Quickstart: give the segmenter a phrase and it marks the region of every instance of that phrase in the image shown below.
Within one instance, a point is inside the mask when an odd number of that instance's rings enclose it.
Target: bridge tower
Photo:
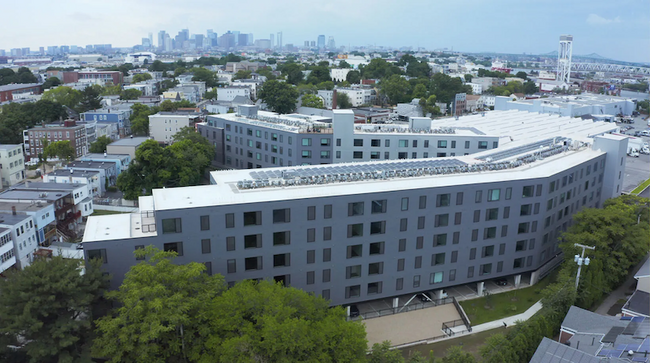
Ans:
[[[573,39],[572,35],[562,35],[560,36],[557,67],[557,75],[556,80],[567,83],[567,86],[570,82],[571,65],[572,51],[572,43]]]

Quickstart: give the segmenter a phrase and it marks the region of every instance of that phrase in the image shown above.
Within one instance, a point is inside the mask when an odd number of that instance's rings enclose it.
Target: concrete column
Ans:
[[[435,295],[433,299],[436,300],[440,300],[444,298],[443,295],[443,289],[440,289],[435,291]]]
[[[531,273],[530,284],[531,286],[537,283],[539,279],[539,271],[535,271]]]
[[[521,282],[521,274],[517,275],[515,275],[514,282],[515,287],[518,288]]]
[[[350,317],[350,306],[347,306],[346,309],[346,313],[347,317]]]
[[[478,282],[477,285],[477,293],[479,297],[483,296],[484,286],[484,282]]]
[[[399,306],[399,299],[400,298],[396,297],[394,299],[393,297],[393,302],[392,306],[395,313],[396,312]]]

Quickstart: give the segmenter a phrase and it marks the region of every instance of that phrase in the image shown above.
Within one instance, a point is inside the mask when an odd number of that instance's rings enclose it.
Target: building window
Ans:
[[[488,142],[486,141],[479,141],[478,144],[478,149],[487,149],[488,145]]]
[[[179,256],[183,256],[183,247],[182,242],[174,242],[170,243],[164,243],[163,248],[164,251],[169,252],[176,252],[178,257]]]
[[[309,206],[307,210],[307,220],[315,220],[316,211],[316,207],[314,206]]]
[[[314,284],[315,280],[315,273],[314,271],[311,271],[307,272],[307,285],[309,285]]]
[[[475,203],[481,203],[482,201],[482,192],[481,190],[477,190],[475,194]]]
[[[438,148],[447,148],[447,140],[438,140],[437,145]]]
[[[530,224],[529,222],[525,222],[523,223],[519,223],[518,228],[518,234],[528,233],[529,231]]]
[[[181,218],[171,218],[169,219],[162,219],[162,226],[163,234],[174,233],[180,233],[182,232],[181,223]]]
[[[331,219],[332,217],[332,205],[324,205],[324,219]]]
[[[447,214],[440,214],[435,216],[434,226],[437,227],[443,227],[448,226],[449,215]]]
[[[234,259],[231,259],[227,260],[227,273],[236,273],[236,260]]]
[[[525,251],[526,249],[526,240],[521,240],[516,242],[516,246],[515,251],[517,252],[521,251]]]
[[[357,245],[347,246],[347,257],[348,259],[351,258],[361,257],[362,255],[362,245],[361,244]]]
[[[311,150],[303,150],[301,153],[301,157],[304,158],[311,158]]]
[[[416,288],[420,286],[420,275],[415,275],[413,278],[413,288]]]
[[[201,242],[202,250],[202,254],[210,254],[211,252],[211,240],[209,239],[202,239]]]
[[[281,232],[274,232],[273,235],[273,245],[289,245],[290,243],[290,231],[283,231]]]
[[[370,295],[374,294],[378,294],[382,292],[382,282],[371,282],[373,283],[368,283],[367,288],[367,294]]]
[[[438,194],[436,198],[436,207],[445,207],[450,205],[451,194]],[[462,196],[462,193],[458,193],[461,194]]]
[[[331,278],[331,270],[329,269],[324,269],[322,273],[322,281],[323,283],[327,283],[330,282]]]
[[[243,213],[244,221],[244,226],[259,225],[263,224],[262,223],[262,218],[261,213],[260,211],[257,211],[253,212],[245,212]]]
[[[396,290],[399,291],[403,289],[403,278],[400,278],[396,279]]]
[[[465,149],[469,149],[470,147],[470,141],[465,141],[464,145]]]
[[[307,229],[307,242],[315,242],[316,229],[314,228],[311,228]]]
[[[398,146],[401,147],[408,147],[408,140],[402,140],[404,139],[400,140],[399,139]]]
[[[329,159],[330,157],[330,151],[321,151],[320,154],[320,158],[323,159]]]
[[[360,296],[360,285],[354,285],[352,286],[347,286],[346,289],[346,299],[358,297]]]
[[[210,228],[210,223],[209,216],[207,215],[205,216],[201,216],[200,219],[200,227],[202,231],[209,230]]]
[[[290,221],[290,208],[286,208],[284,209],[277,209],[273,210],[273,222],[274,224],[281,223],[289,223]]]
[[[523,256],[522,258],[518,258],[513,261],[513,269],[516,269],[524,267],[524,263],[525,259]]]
[[[311,264],[315,263],[315,250],[308,250],[307,253],[307,264]]]
[[[490,263],[486,264],[484,264],[480,266],[479,276],[480,275],[487,275],[491,273],[492,264]]]
[[[320,145],[323,146],[329,146],[331,143],[331,139],[327,138],[321,138],[320,141]]]
[[[377,221],[375,222],[371,222],[370,227],[370,234],[384,234],[385,232],[385,221]]]
[[[353,145],[356,147],[362,147],[363,145],[363,139],[354,139],[353,141]]]
[[[406,239],[400,239],[398,245],[398,252],[402,252],[406,250]]]
[[[371,202],[371,212],[372,214],[379,213],[386,213],[387,204],[387,200],[376,200]]]
[[[262,258],[263,257],[259,256],[257,257],[253,257],[245,258],[245,270],[249,271],[250,270],[261,270],[262,268]]]
[[[380,139],[371,139],[371,147],[380,147],[381,145],[381,143]]]
[[[87,251],[87,255],[89,260],[96,259],[101,259],[104,265],[105,264],[107,263],[107,258],[106,249],[92,249],[94,250],[89,250]]]
[[[368,275],[373,275],[382,274],[383,272],[383,262],[378,262],[374,263],[370,263],[368,266]]]
[[[433,247],[442,246],[446,245],[447,241],[447,234],[438,234],[434,235],[434,240]]]
[[[354,151],[353,154],[353,159],[362,159],[363,157],[363,152],[361,151]]]
[[[400,231],[402,231],[402,232],[407,230],[408,221],[407,218],[404,218],[400,219]]]
[[[260,234],[257,234],[253,235],[245,235],[244,238],[244,247],[245,249],[254,248],[261,248],[262,246],[262,235]]]
[[[523,187],[522,196],[523,198],[532,197],[533,197],[534,193],[534,186],[525,186]]]
[[[331,260],[331,248],[324,248],[323,251],[323,262],[330,262]]]
[[[369,247],[369,255],[379,255],[384,254],[384,242],[373,242],[375,243],[371,243]]]
[[[352,224],[348,225],[348,238],[355,237],[359,237],[363,236],[363,226],[362,222],[357,224]]]
[[[486,221],[498,220],[498,208],[491,208],[486,210]]]
[[[520,210],[520,216],[526,216],[531,215],[532,211],[532,204],[528,204],[524,205],[521,205]]]
[[[491,239],[496,238],[497,228],[495,227],[484,228],[484,239]]]
[[[500,199],[500,189],[492,189],[488,190],[488,201],[490,202],[495,201],[499,201]]]
[[[409,202],[409,198],[407,197],[401,199],[401,210],[403,211],[407,211],[408,209]]]
[[[277,254],[273,256],[273,267],[286,267],[290,266],[290,255],[289,253],[286,253],[282,254]]]
[[[331,240],[331,231],[332,231],[331,227],[328,226],[323,228],[323,240],[327,241],[330,240]]]
[[[236,249],[235,237],[231,237],[226,237],[226,247],[227,251],[235,251]]]
[[[348,203],[348,216],[359,216],[364,214],[364,202],[355,202],[351,203]]]
[[[301,141],[302,146],[312,146],[312,139],[308,138],[303,138]]]
[[[438,253],[432,255],[432,259],[431,264],[432,266],[441,265],[445,263],[445,253]]]
[[[442,272],[436,272],[430,274],[430,284],[435,284],[440,283],[443,281],[443,277],[444,273]]]

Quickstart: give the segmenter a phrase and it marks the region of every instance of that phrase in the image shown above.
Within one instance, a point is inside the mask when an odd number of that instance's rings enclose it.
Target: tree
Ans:
[[[463,84],[460,78],[454,77],[441,73],[434,74],[429,83],[429,94],[435,95],[439,103],[440,102],[449,104],[455,99],[455,95],[461,93],[471,94],[472,90],[471,86]]]
[[[523,88],[524,93],[529,95],[537,93],[539,90],[539,88],[535,85],[536,84],[532,81],[529,80],[524,83]]]
[[[74,159],[76,155],[76,152],[68,139],[63,141],[55,141],[50,143],[44,147],[43,152],[46,159],[52,157],[57,157],[61,161],[70,161]]]
[[[79,274],[84,261],[54,257],[50,259],[37,259],[23,270],[5,270],[6,276],[0,280],[0,332],[3,342],[2,348],[6,348],[7,340],[26,353],[31,362],[80,362],[89,361],[90,357],[85,346],[90,340],[93,314],[92,307],[98,302],[107,286],[108,277],[103,276],[98,260],[86,265],[85,273]]]
[[[159,106],[161,111],[170,112],[170,111],[174,111],[180,108],[195,108],[196,106],[197,105],[187,100],[182,100],[175,102],[170,101],[172,100],[165,100]]]
[[[106,85],[102,90],[101,95],[103,96],[114,95],[118,95],[122,92],[122,87],[119,83],[118,85]]]
[[[324,82],[331,82],[332,80],[330,76],[329,69],[328,65],[317,65],[319,66],[314,66],[310,68],[311,71],[307,79],[307,83],[316,84]]]
[[[55,102],[73,109],[77,107],[83,96],[81,92],[70,87],[64,86],[59,86],[59,87],[45,91],[42,96],[42,100],[45,100]]]
[[[387,61],[381,58],[375,58],[370,61],[370,63],[362,68],[361,69],[361,74],[363,79],[382,79],[387,78],[393,75],[398,75],[403,73],[396,65],[388,63]]]
[[[77,111],[82,112],[101,108],[101,93],[104,89],[98,85],[86,86],[82,92],[79,106],[77,107]]]
[[[641,100],[637,101],[637,108],[639,111],[640,112],[647,114],[649,113],[650,107],[650,101],[648,100]]]
[[[95,142],[91,143],[89,152],[94,153],[104,153],[106,150],[106,146],[112,142],[112,141],[109,137],[105,136],[101,136],[97,138]]]
[[[159,60],[156,60],[152,62],[152,63],[149,67],[150,71],[161,72],[169,70],[166,64]]]
[[[353,67],[347,62],[348,61],[343,60],[341,60],[338,65],[339,69],[340,68],[348,69]]]
[[[475,363],[476,361],[474,357],[469,353],[463,351],[461,346],[452,346],[446,350],[446,356],[442,358],[442,363]]]
[[[109,358],[109,362],[178,362],[197,361],[202,354],[210,337],[209,324],[209,317],[206,305],[225,290],[226,286],[223,279],[220,275],[211,276],[205,272],[206,268],[204,264],[195,262],[184,264],[174,264],[173,259],[177,256],[176,252],[164,252],[149,246],[143,249],[134,251],[136,256],[145,260],[131,267],[119,289],[106,294],[120,305],[111,314],[96,321],[96,338],[93,345],[93,352],[97,355]]]
[[[147,73],[137,73],[139,74],[135,74],[132,78],[132,83],[137,83],[145,81],[150,80],[153,78],[151,74]]]
[[[192,81],[201,81],[206,83],[206,87],[213,87],[217,86],[217,81],[215,77],[215,73],[203,67],[193,68],[192,70],[193,74]]]
[[[39,82],[35,75],[26,67],[20,67],[17,72],[16,75],[16,79],[15,83],[37,83]]]
[[[341,92],[337,92],[336,96],[337,108],[342,109],[349,109],[353,107],[348,95],[345,93]]]
[[[251,77],[252,71],[246,70],[240,70],[233,76],[232,80],[243,79],[247,79]]]
[[[346,81],[347,81],[352,84],[359,84],[361,80],[361,74],[359,71],[355,70],[348,72],[346,76]]]
[[[273,80],[271,80],[264,83],[259,93],[259,98],[263,100],[269,108],[270,107],[274,112],[282,114],[290,113],[295,111],[298,96],[298,92],[295,87],[294,87],[289,84]]]
[[[55,87],[59,86],[62,83],[60,79],[56,77],[50,77],[43,83],[42,88],[45,90]]]
[[[527,74],[527,73],[523,71],[520,71],[516,73],[515,77],[523,79],[524,81],[527,80],[528,75]]]
[[[405,96],[408,93],[410,86],[409,82],[401,76],[396,73],[388,78],[381,81],[380,86],[380,90],[382,94],[386,96],[391,104],[396,104],[404,101],[408,101]]]
[[[465,74],[464,77],[466,82],[471,82],[473,78],[474,77],[470,74]]]
[[[208,99],[215,100],[218,98],[218,89],[215,87],[210,90],[211,91],[206,91],[204,95],[204,99]]]
[[[319,90],[333,90],[335,86],[333,82],[331,81],[326,81],[317,84],[316,87]]]
[[[372,347],[370,352],[367,357],[367,363],[404,363],[404,359],[401,352],[398,350],[390,350],[391,345],[389,341],[385,341],[381,343],[375,343]]]
[[[145,105],[138,103],[131,106],[132,112],[130,118],[131,128],[131,132],[135,135],[144,136],[149,134],[149,121],[148,116],[157,113],[157,108],[153,107],[151,108]]]
[[[415,98],[423,99],[423,97],[426,101],[427,93],[427,89],[425,85],[423,84],[418,84],[414,87],[412,95],[413,98]]]
[[[440,109],[436,104],[437,100],[435,95],[432,95],[427,98],[420,98],[419,103],[422,109],[423,116],[430,114],[432,118],[441,114]]]
[[[268,281],[257,281],[245,280],[238,283],[213,300],[209,307],[210,325],[213,336],[208,342],[207,347],[208,352],[206,361],[223,362],[359,362],[364,360],[367,347],[364,326],[357,322],[348,322],[343,308],[337,307],[330,308],[326,300],[304,291]]]
[[[120,99],[123,100],[136,100],[140,97],[142,96],[142,92],[137,89],[133,89],[129,88],[131,89],[125,89],[121,91],[120,95]]]
[[[302,106],[305,107],[309,107],[322,109],[324,108],[323,99],[320,97],[316,95],[312,94],[306,94],[302,96]]]

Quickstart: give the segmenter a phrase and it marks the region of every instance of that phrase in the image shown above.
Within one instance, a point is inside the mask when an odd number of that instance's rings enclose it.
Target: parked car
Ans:
[[[650,154],[650,148],[647,147],[649,146],[644,146],[639,152],[642,154]]]
[[[633,157],[639,157],[640,154],[639,153],[637,150],[631,150],[628,154],[628,156]]]
[[[83,250],[83,244],[84,243],[80,242],[76,244],[76,249],[79,250]]]
[[[493,281],[499,286],[507,286],[508,284],[507,279],[503,278]]]
[[[422,292],[424,293],[420,293],[418,297],[423,302],[428,302],[432,300],[431,297],[431,295],[427,292]]]

